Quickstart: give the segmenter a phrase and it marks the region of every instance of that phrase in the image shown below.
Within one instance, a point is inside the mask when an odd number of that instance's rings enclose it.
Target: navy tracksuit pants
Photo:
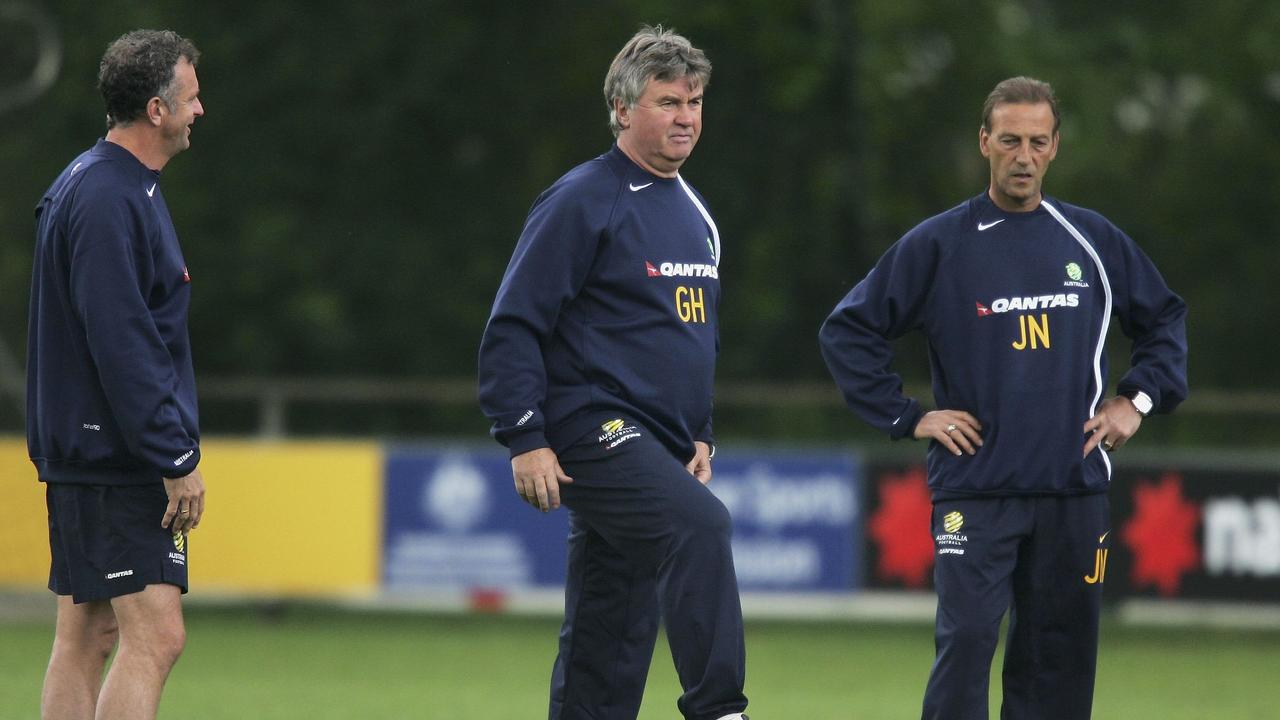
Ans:
[[[1104,494],[1081,496],[938,500],[934,503],[931,526],[936,548],[935,579],[938,600],[935,636],[936,656],[926,691],[922,717],[926,720],[987,720],[990,669],[1003,614],[1010,610],[1003,674],[1002,720],[1084,720],[1091,716],[1097,652],[1102,589],[1110,543],[1109,504]]]
[[[714,720],[745,709],[745,655],[740,603],[731,550],[731,523],[727,508],[666,449],[641,428],[640,434],[611,449],[592,436],[559,454],[560,463],[574,483],[561,485],[561,500],[570,510],[569,556],[564,620],[551,683],[550,720],[635,720],[639,710],[661,616],[683,692],[676,705],[688,720]]]

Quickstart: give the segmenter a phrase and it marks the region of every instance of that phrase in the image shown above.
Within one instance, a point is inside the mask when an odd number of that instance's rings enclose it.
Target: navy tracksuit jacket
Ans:
[[[28,448],[41,481],[111,485],[147,484],[190,474],[200,460],[196,391],[187,324],[190,278],[159,183],[159,172],[148,169],[127,150],[104,139],[70,163],[42,197],[36,209],[37,231],[29,315],[27,413]]]
[[[701,197],[680,178],[660,178],[644,172],[617,148],[570,171],[536,199],[499,289],[482,342],[479,359],[479,393],[482,409],[493,421],[492,435],[515,455],[541,446],[560,450],[599,426],[603,418],[624,415],[650,429],[677,458],[692,459],[695,439],[711,443],[712,392],[718,343],[719,235]]]
[[[985,193],[922,223],[893,245],[865,278],[835,308],[819,333],[824,357],[848,404],[862,419],[896,439],[910,436],[923,411],[918,401],[903,394],[901,378],[890,369],[891,340],[917,329],[928,339],[935,407],[968,411],[982,423],[984,445],[976,456],[955,457],[940,446],[929,447],[929,483],[934,499],[968,496],[1078,495],[1105,491],[1110,481],[1110,461],[1102,450],[1082,459],[1083,425],[1095,412],[1108,387],[1104,341],[1113,316],[1133,342],[1132,365],[1119,380],[1117,392],[1143,391],[1153,399],[1156,412],[1170,412],[1187,396],[1185,304],[1166,284],[1150,260],[1131,239],[1099,214],[1046,197],[1039,208],[1029,213],[1008,213],[997,208]]]

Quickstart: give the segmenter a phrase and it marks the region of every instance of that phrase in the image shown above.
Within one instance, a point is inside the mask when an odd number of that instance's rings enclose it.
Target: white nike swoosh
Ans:
[[[981,222],[978,223],[977,228],[980,231],[984,231],[1004,221],[1004,218],[985,224]]]
[[[153,194],[157,184],[153,184],[150,189],[146,190],[146,195],[147,193],[148,197],[153,197]]]
[[[629,184],[630,190],[634,192],[641,190],[648,187],[654,183],[652,182],[641,185],[638,186],[634,184]]]
[[[78,163],[72,168],[71,173],[71,175],[74,175],[80,168],[83,163]]]
[[[1101,544],[1109,534],[1110,530],[1100,536],[1099,539],[1099,544]]]

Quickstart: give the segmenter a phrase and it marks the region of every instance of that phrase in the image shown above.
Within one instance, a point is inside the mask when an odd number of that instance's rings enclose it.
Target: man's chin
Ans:
[[[692,147],[687,148],[687,149],[674,151],[666,153],[664,156],[666,160],[678,168],[681,165],[689,158],[692,153]]]
[[[1019,187],[1015,188],[1003,188],[1004,194],[1011,199],[1022,202],[1031,201],[1039,196],[1039,186],[1032,188]]]

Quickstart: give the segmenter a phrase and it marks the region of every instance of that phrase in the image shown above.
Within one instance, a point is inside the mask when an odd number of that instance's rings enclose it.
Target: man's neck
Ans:
[[[122,147],[135,156],[144,166],[157,172],[163,169],[170,158],[157,147],[147,128],[136,122],[126,126],[116,126],[107,131],[106,140]]]

